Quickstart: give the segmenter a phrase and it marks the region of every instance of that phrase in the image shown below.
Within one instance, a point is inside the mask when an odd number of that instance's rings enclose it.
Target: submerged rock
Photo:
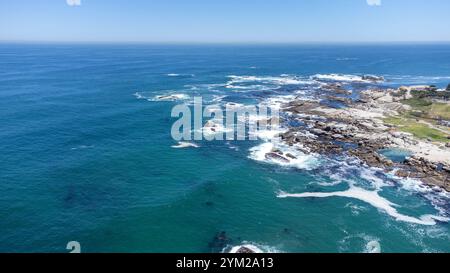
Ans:
[[[286,157],[293,159],[297,159],[298,158],[293,155],[289,153],[288,154],[287,152]]]
[[[236,246],[231,248],[228,252],[230,253],[234,253],[239,254],[237,253],[244,254],[259,253],[263,253],[265,252],[258,247],[254,245],[250,244],[246,244],[244,245]]]
[[[398,170],[395,174],[396,176],[404,178],[407,178],[409,175],[406,171],[402,170]]]
[[[211,247],[212,252],[220,252],[232,242],[231,238],[228,237],[225,231],[223,231],[216,234],[213,239],[209,244],[210,249]]]
[[[290,160],[282,155],[279,154],[274,152],[269,152],[271,153],[267,153],[265,156],[266,159],[276,160],[280,161],[284,163],[290,163]]]
[[[243,246],[239,248],[235,253],[255,253],[254,251],[244,246]]]
[[[363,75],[362,78],[362,80],[374,82],[381,82],[385,81],[385,78],[381,76],[367,75]]]

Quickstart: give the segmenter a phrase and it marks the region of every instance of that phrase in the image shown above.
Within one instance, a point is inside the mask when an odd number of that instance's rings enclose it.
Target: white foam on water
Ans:
[[[431,187],[426,185],[419,180],[418,179],[410,178],[402,178],[395,175],[395,174],[398,169],[394,169],[394,170],[387,174],[391,177],[399,182],[403,189],[414,192],[422,193],[424,194],[431,193],[435,195],[443,198],[450,199],[450,193],[437,187]]]
[[[366,80],[361,76],[356,75],[336,74],[317,74],[311,77],[315,80],[327,81],[331,81],[348,82],[361,82],[365,83],[374,82],[370,80]]]
[[[225,107],[228,109],[244,109],[245,105],[243,104],[231,102],[229,102],[225,104]]]
[[[178,144],[177,145],[173,145],[170,147],[178,149],[183,148],[199,148],[200,146],[194,143],[188,142],[178,142]]]
[[[367,243],[365,247],[364,253],[369,253],[373,254],[377,253],[381,253],[381,246],[378,240],[372,240]]]
[[[433,76],[413,75],[387,75],[387,76],[391,82],[402,84],[417,84],[424,85],[450,79],[450,76]]]
[[[283,133],[287,131],[286,130],[281,128],[274,128],[270,130],[259,130],[253,134],[258,138],[265,141],[269,141],[273,139],[278,135]]]
[[[247,248],[255,253],[280,253],[282,252],[273,247],[265,245],[263,245],[251,242],[245,242],[245,241],[240,245],[234,246],[230,248],[231,247],[228,247],[224,248],[222,252],[233,253],[237,253],[238,250],[243,247]]]
[[[368,181],[378,190],[379,190],[383,187],[392,186],[391,184],[387,183],[387,181],[380,178],[375,175],[377,174],[375,174],[377,170],[376,168],[361,168],[360,167],[359,172],[360,177]]]
[[[354,61],[359,60],[358,58],[348,57],[342,57],[340,58],[336,58],[337,61]]]
[[[176,93],[172,91],[170,91],[165,94],[161,95],[156,95],[156,96],[152,94],[151,96],[148,95],[144,92],[137,92],[133,94],[137,99],[143,99],[149,101],[171,101],[186,100],[190,98],[187,94],[180,93]]]
[[[173,93],[171,94],[159,95],[154,97],[153,100],[156,101],[171,101],[184,100],[189,99],[189,96],[185,94],[179,93]]]
[[[274,88],[273,86],[257,85],[240,85],[232,84],[228,84],[224,87],[228,89],[238,90],[242,90],[246,91],[248,90],[259,91],[264,91],[269,90]]]
[[[233,129],[229,129],[223,124],[223,120],[217,120],[211,119],[213,120],[209,120],[200,130],[205,136],[212,137],[215,135],[222,134],[229,132],[233,132],[234,131]]]
[[[241,245],[232,247],[229,253],[237,253],[239,249],[243,248],[243,247],[248,249],[252,251],[254,253],[265,253],[262,250],[257,247],[253,245],[247,244],[243,244],[245,245]]]
[[[343,181],[335,180],[331,182],[319,182],[316,184],[322,186],[326,187],[330,187],[338,185],[343,183]]]
[[[254,128],[261,129],[263,129],[255,127],[260,123],[260,125],[263,121],[267,121],[270,117],[264,116],[260,116],[256,114],[251,114],[249,115],[239,115],[237,116],[237,120],[242,123],[243,123],[255,126],[254,127]],[[249,134],[258,136],[259,132],[259,130],[254,131],[256,132],[249,132]],[[269,131],[271,130],[266,130]]]
[[[361,250],[358,252],[367,253],[381,253],[381,248],[380,239],[376,237],[362,233],[354,234],[350,234],[345,230],[343,230],[344,233],[349,235],[339,241],[339,246],[340,252],[347,252],[354,253],[359,251],[353,249],[358,246],[361,240],[363,244]]]
[[[265,104],[275,108],[281,108],[282,105],[292,101],[297,97],[293,95],[281,95],[279,96],[269,97],[263,101],[263,104]],[[306,97],[305,100],[307,99]]]
[[[226,85],[222,83],[215,83],[213,84],[197,84],[191,85],[193,84],[184,85],[185,88],[192,90],[201,90],[214,91],[218,91],[218,89],[222,88]]]
[[[168,73],[170,74],[165,74],[169,77],[193,77],[196,75],[192,74],[182,74],[172,73]]]
[[[278,165],[284,167],[294,168],[306,170],[311,170],[316,168],[320,163],[318,159],[315,155],[307,155],[299,151],[294,147],[290,147],[282,145],[275,145],[271,142],[267,142],[250,149],[250,153],[248,157],[256,161],[272,164]],[[282,160],[278,160],[275,158],[267,158],[266,155],[275,149],[279,149],[285,154],[289,153],[297,158],[294,159],[286,157],[286,158],[290,162],[286,162]]]
[[[283,85],[299,85],[310,84],[314,83],[313,81],[309,80],[303,80],[297,77],[293,76],[286,75],[282,75],[278,77],[270,76],[241,76],[231,75],[227,77],[231,79],[227,84],[228,85],[232,85],[238,83],[253,83],[253,82],[257,83],[257,82],[270,84]]]
[[[397,170],[395,169],[388,174],[391,178],[395,179],[401,187],[403,189],[409,192],[418,193],[430,202],[436,210],[437,210],[443,215],[448,215],[448,212],[445,206],[450,200],[450,193],[438,187],[433,187],[426,185],[418,179],[410,178],[402,178],[394,175]]]
[[[231,150],[238,151],[240,150],[238,146],[233,145],[229,142],[226,142],[226,144]]]
[[[75,147],[71,148],[71,150],[87,149],[93,148],[96,146],[92,145],[82,145]]]
[[[360,206],[351,202],[347,204],[346,203],[345,208],[350,208],[352,214],[356,216],[360,214],[361,212],[366,210],[366,207],[362,206]]]
[[[224,95],[213,95],[213,100],[212,98],[211,102],[220,102],[225,98],[228,96]]]
[[[401,214],[394,208],[399,206],[393,203],[386,199],[380,196],[377,191],[369,191],[355,186],[351,186],[348,190],[344,191],[330,192],[308,192],[297,194],[291,194],[283,192],[278,193],[277,197],[280,198],[317,198],[340,197],[351,198],[360,200],[373,206],[377,208],[386,213],[398,221],[401,221],[415,224],[426,225],[435,225],[436,221],[445,222],[449,221],[450,219],[441,216],[429,215],[424,215],[419,218],[417,218]]]
[[[149,99],[149,97],[144,95],[144,94],[140,92],[137,92],[133,94],[137,99]]]

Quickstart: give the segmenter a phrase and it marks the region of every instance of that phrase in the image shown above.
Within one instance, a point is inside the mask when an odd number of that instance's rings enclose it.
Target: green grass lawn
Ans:
[[[430,115],[437,116],[441,118],[446,120],[450,120],[450,104],[438,103],[433,103],[433,104],[431,107]]]
[[[401,131],[410,133],[417,137],[421,139],[430,139],[434,141],[441,142],[450,142],[450,141],[447,137],[448,135],[438,130],[431,128],[425,124],[420,123],[413,119],[402,117],[390,117],[385,119],[384,118],[384,122],[395,126]]]
[[[401,102],[412,107],[413,108],[412,112],[416,111],[421,111],[424,118],[432,119],[436,120],[437,119],[441,119],[450,120],[450,103],[440,103],[432,102],[429,100],[421,98],[412,98]]]

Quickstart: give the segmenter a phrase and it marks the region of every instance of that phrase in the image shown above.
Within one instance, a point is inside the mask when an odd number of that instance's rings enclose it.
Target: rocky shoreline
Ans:
[[[282,105],[280,110],[285,116],[283,121],[294,121],[298,126],[289,126],[287,131],[279,135],[282,141],[306,154],[345,155],[358,158],[362,164],[383,169],[387,172],[393,172],[397,177],[418,179],[436,191],[450,191],[450,150],[449,143],[440,143],[429,140],[420,139],[409,133],[403,132],[394,126],[383,121],[387,117],[395,117],[411,109],[401,101],[411,97],[409,91],[404,87],[396,89],[371,88],[360,92],[356,98],[349,98],[351,92],[343,88],[341,83],[332,83],[321,87],[327,92],[325,99],[345,104],[345,107],[334,107],[325,104],[320,101],[305,100],[301,96]],[[379,153],[384,149],[400,149],[409,151],[411,155],[401,162],[395,162]],[[275,150],[266,154],[266,158],[283,162],[288,162],[295,157],[290,154],[285,154],[279,150]],[[366,78],[377,82],[383,80],[382,78]]]

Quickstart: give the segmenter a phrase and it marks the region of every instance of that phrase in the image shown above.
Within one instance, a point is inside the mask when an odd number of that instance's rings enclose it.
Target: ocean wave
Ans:
[[[169,77],[193,77],[196,75],[192,74],[182,74],[172,73],[168,73],[170,74],[165,74]]]
[[[356,216],[360,215],[361,212],[366,210],[366,207],[362,206],[360,206],[351,202],[345,205],[345,208],[350,208],[352,214]]]
[[[396,177],[394,174],[396,170],[386,173],[379,169],[360,165],[361,162],[357,159],[345,157],[338,160],[328,159],[323,165],[324,170],[320,169],[321,177],[326,176],[332,180],[324,182],[317,179],[316,184],[323,187],[331,186],[335,186],[346,182],[351,187],[361,188],[366,191],[371,191],[377,194],[386,188],[392,189],[391,192],[395,189],[395,195],[399,195],[404,196],[409,195],[418,194],[426,200],[435,208],[439,216],[434,216],[430,219],[426,216],[421,218],[421,220],[431,222],[435,220],[445,222],[448,217],[448,213],[449,193],[426,185],[417,179]],[[358,209],[347,204],[355,215],[359,213]]]
[[[222,102],[223,99],[227,97],[227,95],[213,95],[213,99],[212,97],[211,102]]]
[[[312,75],[311,79],[321,81],[326,81],[347,82],[361,82],[363,83],[378,82],[382,81],[381,77],[369,75],[365,76],[368,78],[366,78],[363,76],[356,75],[342,74],[317,74],[313,76]],[[367,77],[371,77],[373,79],[371,79]]]
[[[250,149],[250,153],[249,158],[257,161],[272,164],[278,165],[284,167],[294,168],[306,170],[311,170],[316,168],[320,163],[317,157],[313,155],[307,155],[301,152],[293,147],[282,145],[276,145],[271,142],[266,142]],[[277,156],[269,157],[268,155],[272,154],[276,149],[287,156]]]
[[[170,147],[179,149],[182,148],[199,148],[200,146],[194,143],[188,142],[178,142],[178,144],[177,145],[173,145]]]
[[[267,130],[263,130],[261,129],[254,133],[258,139],[260,139],[264,141],[268,141],[272,140],[278,135],[282,133],[286,132],[286,130],[281,128],[272,128],[274,129]]]
[[[346,57],[342,57],[340,58],[336,58],[336,61],[355,61],[360,59],[358,58]]]
[[[387,78],[388,76],[390,84],[405,85],[423,85],[438,84],[444,82],[442,87],[445,88],[447,84],[447,80],[448,82],[450,80],[450,76],[424,76],[404,75],[386,75]]]
[[[154,95],[153,93],[150,95],[146,93],[142,92],[137,92],[133,95],[138,99],[141,99],[149,101],[173,101],[186,100],[190,98],[189,95],[181,93],[169,92],[165,94],[161,95]]]
[[[192,91],[200,90],[211,91],[217,91],[217,89],[222,88],[226,86],[226,84],[222,83],[213,83],[209,84],[197,84],[191,85],[193,84],[184,85],[184,88],[188,89]]]
[[[231,79],[231,80],[227,82],[227,85],[230,85],[242,83],[262,83],[280,85],[297,85],[310,84],[314,84],[315,82],[309,79],[302,79],[296,76],[285,75],[277,76],[241,76],[231,75],[227,77]]]
[[[433,76],[415,75],[387,75],[390,79],[397,80],[412,80],[414,79],[424,81],[428,81],[445,80],[449,80],[450,78],[450,76]]]
[[[371,254],[381,253],[382,251],[380,240],[379,238],[361,233],[359,234],[345,236],[341,241],[340,239],[339,244],[340,252],[357,252],[359,251],[355,251],[348,249],[352,246],[359,245],[361,245],[361,249],[359,252],[366,253],[373,253]]]
[[[212,119],[208,121],[207,121],[203,127],[200,130],[207,139],[212,139],[217,135],[222,135],[225,133],[233,132],[235,130],[226,127],[223,123],[223,120],[218,120]]]
[[[96,147],[93,145],[79,145],[81,146],[73,147],[72,146],[71,150],[77,150],[88,149]]]
[[[226,144],[231,150],[238,151],[240,150],[239,147],[234,145],[229,142],[226,142]]]
[[[222,253],[240,253],[240,249],[242,251],[243,248],[247,249],[254,253],[282,253],[277,248],[266,245],[259,244],[251,242],[244,242],[240,245],[234,246],[229,246],[223,249]]]
[[[341,197],[357,199],[366,203],[384,212],[399,221],[422,225],[436,225],[437,221],[442,222],[448,222],[450,219],[445,217],[433,215],[423,215],[417,218],[399,213],[395,207],[398,207],[398,205],[379,195],[378,191],[370,191],[362,188],[351,186],[348,190],[344,191],[328,192],[308,192],[296,194],[292,194],[283,192],[279,192],[277,196],[279,198],[318,198]]]
[[[422,181],[412,178],[402,178],[394,175],[397,170],[395,169],[386,175],[390,177],[395,180],[400,187],[404,190],[411,193],[417,193],[430,202],[437,211],[442,215],[448,215],[449,211],[446,207],[450,201],[450,193],[438,187],[425,185]]]
[[[243,85],[227,84],[225,87],[225,88],[234,90],[235,92],[244,91],[250,91],[248,90],[257,91],[266,91],[272,89],[276,89],[280,86],[275,86],[257,85]]]
[[[381,246],[378,240],[372,240],[367,243],[363,252],[365,253],[369,253],[373,254],[377,253],[381,253]]]
[[[301,100],[308,101],[312,101],[319,102],[320,100],[316,98],[314,94],[308,94],[303,90],[298,90],[290,92],[295,94],[271,96],[262,100],[261,105],[267,106],[271,108],[272,109],[281,109],[283,105],[284,105],[294,100],[301,101]]]

